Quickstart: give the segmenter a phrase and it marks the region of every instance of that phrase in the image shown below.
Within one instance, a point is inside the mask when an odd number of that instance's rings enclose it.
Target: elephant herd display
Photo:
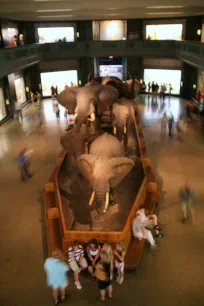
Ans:
[[[139,90],[139,82],[133,79],[123,82],[114,77],[107,77],[105,78],[97,78],[88,83],[83,87],[74,87],[65,89],[58,97],[58,102],[67,109],[69,114],[74,114],[72,119],[75,123],[75,126],[68,130],[66,134],[61,137],[61,143],[63,147],[67,152],[70,168],[70,160],[73,169],[77,169],[82,176],[89,182],[93,191],[88,205],[91,205],[95,202],[98,213],[107,211],[111,194],[116,186],[127,176],[136,163],[140,163],[137,153],[137,142],[135,130],[135,125],[134,100]],[[102,116],[111,121],[112,127],[112,131],[107,132],[101,129],[100,119]],[[70,171],[67,166],[67,175],[71,185],[72,177],[76,171]],[[87,123],[90,122],[91,127]],[[95,122],[99,122],[98,126]]]

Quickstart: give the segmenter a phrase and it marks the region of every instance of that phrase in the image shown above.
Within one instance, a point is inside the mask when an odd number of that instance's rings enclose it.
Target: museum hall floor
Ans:
[[[166,137],[161,137],[159,119],[164,109],[170,114],[171,110],[176,119],[184,108],[186,102],[178,98],[166,98],[165,107],[159,104],[153,104],[147,98],[141,97],[141,114],[147,146],[160,187],[161,193],[160,203],[157,210],[165,238],[158,241],[156,252],[150,252],[148,244],[146,244],[141,262],[135,272],[126,272],[124,284],[120,285],[113,283],[113,300],[107,300],[105,304],[121,306],[130,305],[144,306],[148,305],[177,306],[204,306],[204,292],[203,288],[204,278],[203,260],[204,248],[204,225],[203,221],[204,209],[203,205],[204,197],[203,179],[204,169],[204,133],[201,129],[198,120],[188,124],[183,143],[178,141],[176,136],[170,140]],[[29,122],[25,121],[23,127],[17,120],[11,120],[0,127],[0,224],[0,306],[44,306],[53,305],[50,290],[46,285],[43,263],[47,255],[46,236],[43,201],[42,197],[44,185],[48,179],[55,165],[55,159],[61,151],[59,139],[67,125],[61,110],[61,124],[57,123],[52,108],[52,102],[48,100],[44,102],[45,118],[44,132],[42,136],[29,133]],[[97,286],[86,273],[81,275],[82,290],[78,292],[73,283],[73,275],[69,272],[69,300],[63,305],[76,306],[102,305]],[[185,224],[181,223],[181,210],[178,198],[178,190],[187,180],[192,183],[197,195],[197,200],[195,205],[196,215],[196,222],[193,226],[190,220]],[[16,160],[19,151],[25,146],[34,150],[32,161],[33,178],[25,184],[20,181]]]

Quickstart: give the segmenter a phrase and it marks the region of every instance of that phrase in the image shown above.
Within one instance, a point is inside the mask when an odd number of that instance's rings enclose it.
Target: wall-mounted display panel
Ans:
[[[124,20],[109,20],[107,21],[93,21],[93,39],[96,40],[100,40],[104,41],[109,40],[113,41],[120,40],[126,40],[127,38],[127,22]]]
[[[204,24],[203,22],[202,27],[201,38],[201,42],[204,43]]]
[[[160,40],[180,40],[185,39],[186,27],[186,20],[184,19],[160,19],[155,20],[144,20],[143,23],[144,30],[143,33],[143,39]]]
[[[117,77],[122,80],[123,78],[123,66],[121,65],[108,65],[110,66],[104,65],[100,65],[100,76],[103,77],[109,76],[113,76]]]
[[[168,93],[170,85],[171,83],[172,90],[171,94],[180,94],[181,74],[181,70],[177,70],[159,69],[144,69],[144,80],[146,84],[154,82],[154,83],[158,83],[159,86],[164,85],[166,86],[167,90]]]
[[[67,42],[73,42],[75,39],[75,32],[74,27],[38,27],[37,30],[38,37],[39,39],[39,43],[55,43],[59,41],[60,40],[64,40]]]
[[[4,119],[6,116],[7,115],[6,110],[4,98],[3,90],[4,89],[0,88],[0,121]]]
[[[25,87],[24,79],[25,78],[21,77],[14,80],[14,81],[16,93],[17,102],[21,104],[25,102],[26,102],[26,98]]]
[[[60,93],[65,87],[65,85],[70,86],[72,82],[75,86],[78,86],[78,79],[77,70],[70,70],[68,71],[61,71],[49,72],[41,73],[42,95],[43,94],[44,97],[52,95],[51,94],[51,89],[49,89],[53,86],[56,87],[57,85],[58,89],[58,93]]]
[[[123,59],[122,57],[118,57],[108,56],[110,57],[99,58],[98,60],[99,70],[99,74],[101,77],[112,76],[118,77],[118,78],[122,80],[124,71],[123,70]]]
[[[182,35],[183,25],[181,24],[167,24],[163,25],[147,25],[146,28],[146,39],[157,40],[180,40],[182,39]]]

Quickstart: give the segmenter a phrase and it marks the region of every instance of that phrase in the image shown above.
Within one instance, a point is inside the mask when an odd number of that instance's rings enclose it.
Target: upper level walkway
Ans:
[[[203,306],[204,297],[203,286],[204,276],[202,267],[204,248],[203,240],[204,234],[203,216],[204,210],[203,206],[204,196],[203,182],[204,164],[204,147],[203,134],[197,120],[188,123],[183,143],[178,141],[176,135],[170,141],[167,137],[161,137],[159,120],[164,110],[168,113],[173,112],[175,119],[184,111],[186,101],[176,98],[166,99],[164,105],[154,103],[146,96],[141,98],[141,113],[146,141],[161,192],[161,197],[157,211],[162,228],[165,237],[157,242],[156,254],[151,252],[147,243],[142,260],[135,273],[126,273],[124,285],[118,285],[113,280],[114,294],[114,301],[107,300],[106,305],[133,305],[194,306],[192,305]],[[51,292],[46,286],[46,282],[43,267],[44,260],[47,255],[44,211],[42,195],[44,187],[55,165],[55,160],[61,149],[59,139],[67,125],[61,110],[60,124],[57,123],[52,107],[52,102],[48,99],[44,104],[45,123],[43,135],[30,134],[32,127],[30,121],[25,121],[22,126],[18,121],[10,120],[0,128],[0,211],[1,221],[0,240],[1,254],[0,293],[0,304],[6,306],[47,306],[52,305]],[[70,299],[63,305],[76,306],[101,305],[97,285],[86,275],[80,275],[83,290],[79,292],[73,284],[72,272],[69,272],[70,284]],[[185,225],[180,222],[182,216],[180,204],[178,200],[178,190],[185,183],[186,179],[190,181],[197,193],[196,209],[196,225],[192,225],[190,219]],[[34,150],[32,161],[33,178],[24,184],[20,182],[16,159],[19,152],[25,146]]]
[[[190,41],[153,41],[149,40],[141,41],[128,40],[124,41],[88,41],[64,43],[42,44],[37,44],[21,46],[16,48],[10,48],[0,49],[0,78],[18,70],[28,67],[41,61],[64,60],[72,58],[92,57],[115,56],[129,56],[138,57],[136,56],[151,58],[178,58],[200,69],[204,69],[204,44],[202,43]]]

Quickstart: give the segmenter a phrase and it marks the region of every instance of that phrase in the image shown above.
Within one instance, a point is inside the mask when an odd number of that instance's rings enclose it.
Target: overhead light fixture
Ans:
[[[120,13],[109,13],[111,14],[106,14],[104,15],[111,16],[119,16],[120,14],[120,16],[124,14]]]
[[[163,9],[178,8],[182,8],[185,6],[149,6],[145,8],[150,9]]]
[[[51,10],[47,9],[49,10],[36,10],[37,13],[50,12],[65,12],[72,11],[72,9],[49,9]]]
[[[41,19],[46,18],[58,18],[67,17],[71,17],[74,15],[59,15],[55,16],[51,15],[52,16],[38,16],[38,18],[43,18]]]
[[[164,14],[168,15],[172,15],[170,14],[177,15],[185,13],[183,12],[152,12],[150,13],[145,13],[148,15],[166,15]]]

